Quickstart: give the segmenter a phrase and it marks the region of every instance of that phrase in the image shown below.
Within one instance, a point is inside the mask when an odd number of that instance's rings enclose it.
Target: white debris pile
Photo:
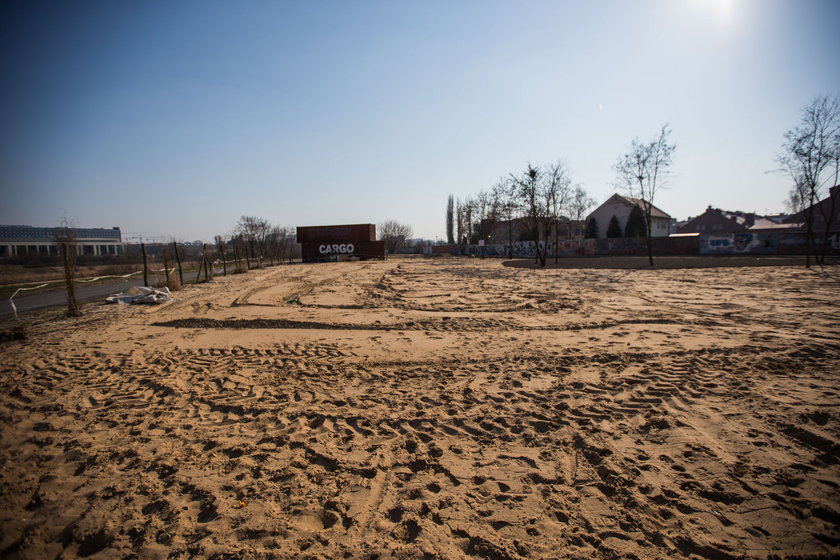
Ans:
[[[123,292],[107,297],[105,301],[108,303],[116,303],[120,304],[129,303],[149,303],[154,304],[172,301],[171,294],[167,286],[159,289],[148,287],[133,287]]]

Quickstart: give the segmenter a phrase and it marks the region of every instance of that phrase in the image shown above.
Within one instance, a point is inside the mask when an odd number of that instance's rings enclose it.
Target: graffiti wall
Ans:
[[[757,234],[749,233],[737,233],[721,236],[701,236],[700,241],[700,254],[736,254],[753,253],[762,246]]]
[[[700,254],[801,254],[804,250],[804,234],[800,232],[751,232],[747,233],[739,233],[721,236],[700,236]]]
[[[759,255],[788,254],[801,254],[804,250],[804,234],[800,232],[779,232],[761,231],[715,236],[677,237],[652,238],[654,255],[679,255],[752,254]],[[625,238],[614,239],[588,239],[559,241],[556,246],[556,255],[563,257],[594,255],[645,255],[647,250],[643,239]],[[484,246],[472,245],[464,247],[451,246],[446,248],[445,252],[464,256],[505,258],[510,256],[522,258],[536,258],[536,245],[532,240],[507,244],[493,244]],[[829,252],[840,252],[840,234],[833,234],[829,241]],[[553,258],[555,254],[555,245],[549,242],[547,253],[548,258]],[[445,251],[434,246],[433,252]]]
[[[472,245],[464,247],[460,251],[454,247],[452,253],[466,256],[485,257],[529,257],[536,258],[537,245],[532,241],[524,241],[511,244],[490,244],[483,246]],[[556,244],[556,255],[565,257],[574,256],[594,255],[596,251],[596,240],[586,239],[582,240],[571,240],[561,241]],[[555,243],[549,243],[546,255],[552,259],[555,255]],[[541,241],[538,247],[542,248],[544,245]]]

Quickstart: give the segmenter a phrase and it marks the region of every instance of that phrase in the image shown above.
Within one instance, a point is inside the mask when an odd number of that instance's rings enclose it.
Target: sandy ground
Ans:
[[[88,305],[81,319],[52,319],[31,324],[28,339],[0,344],[2,437],[0,441],[0,556],[11,558],[415,558],[419,559],[662,558],[837,558],[840,551],[840,266],[822,274],[791,267],[672,270],[531,270],[504,266],[498,260],[412,260],[275,267],[184,289],[175,302],[156,307]]]

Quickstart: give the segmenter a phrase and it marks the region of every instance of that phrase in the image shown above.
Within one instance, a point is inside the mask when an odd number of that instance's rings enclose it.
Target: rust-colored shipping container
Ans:
[[[346,243],[340,242],[336,242],[302,243],[302,258],[303,262],[326,262],[346,259],[350,257],[357,257],[362,260],[369,259],[385,259],[385,254],[384,241],[355,241]]]
[[[352,224],[349,225],[313,226],[301,227],[297,227],[297,242],[302,244],[307,243],[340,243],[363,242],[371,242],[376,241],[376,226],[373,224]]]

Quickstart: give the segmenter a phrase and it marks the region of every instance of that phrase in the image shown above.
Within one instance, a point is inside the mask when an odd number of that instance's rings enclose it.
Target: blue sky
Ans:
[[[707,205],[761,213],[783,211],[789,180],[771,172],[785,131],[797,123],[800,109],[818,94],[840,94],[840,2],[829,0],[683,0],[507,2],[486,1],[284,2],[279,1],[7,2],[0,3],[0,183],[3,193],[0,223],[54,226],[66,215],[83,227],[121,227],[125,235],[196,240],[227,233],[242,214],[261,216],[279,225],[379,222],[392,218],[412,225],[416,236],[444,238],[446,196],[466,197],[491,186],[500,176],[564,158],[575,177],[600,204],[614,192],[613,164],[634,137],[652,138],[667,121],[677,148],[670,187],[659,195],[655,204],[679,219],[702,213]]]

